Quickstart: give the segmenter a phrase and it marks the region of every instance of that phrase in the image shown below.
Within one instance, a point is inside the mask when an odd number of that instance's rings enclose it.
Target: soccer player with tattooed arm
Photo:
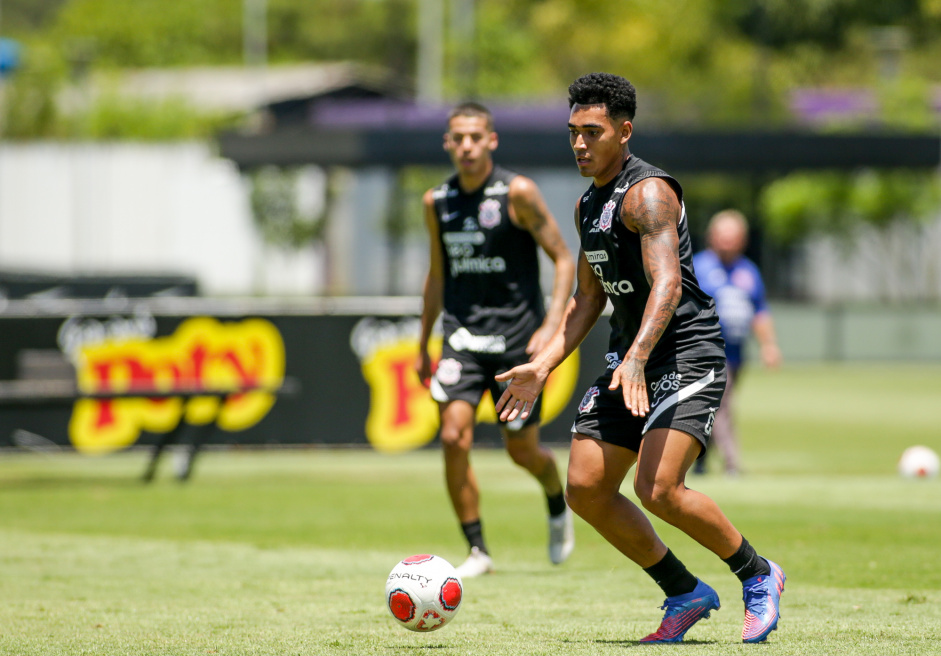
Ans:
[[[686,486],[687,472],[706,447],[725,386],[727,366],[714,301],[698,287],[692,266],[692,252],[681,187],[673,177],[631,154],[628,146],[636,107],[636,91],[624,77],[595,72],[577,79],[569,88],[569,138],[580,174],[594,181],[576,204],[575,219],[580,238],[576,290],[551,341],[531,360],[496,377],[508,385],[496,406],[502,420],[526,418],[551,372],[583,341],[610,300],[613,307],[609,345],[603,372],[582,398],[573,427],[566,491],[567,504],[625,556],[644,569],[666,594],[663,619],[658,629],[640,640],[644,643],[680,642],[694,624],[721,606],[715,589],[693,575],[660,538],[643,510],[619,492],[621,483],[634,466],[633,488],[644,509],[681,530],[725,562],[742,583],[745,606],[743,642],[763,642],[777,627],[785,574],[777,564],[760,556],[711,498]]]

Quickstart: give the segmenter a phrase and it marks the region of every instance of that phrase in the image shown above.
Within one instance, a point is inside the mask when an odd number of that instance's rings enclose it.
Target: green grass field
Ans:
[[[0,655],[305,655],[309,654],[568,655],[647,653],[720,654],[941,654],[941,480],[905,481],[894,472],[902,448],[921,442],[941,452],[941,367],[892,365],[792,366],[774,374],[750,370],[741,388],[739,414],[746,474],[735,480],[715,474],[690,479],[690,485],[713,496],[758,550],[779,561],[789,575],[780,626],[766,645],[741,645],[741,587],[722,562],[670,527],[656,524],[677,555],[719,591],[723,609],[691,630],[682,646],[641,646],[635,641],[658,626],[662,593],[645,575],[578,519],[576,552],[566,564],[553,568],[546,558],[544,504],[533,481],[515,468],[501,450],[479,450],[474,456],[482,488],[485,529],[499,569],[494,575],[466,581],[464,605],[452,624],[432,634],[413,634],[395,625],[384,605],[384,578],[400,557],[430,551],[458,563],[466,554],[445,496],[439,453],[433,449],[393,457],[363,450],[215,451],[203,455],[189,484],[174,480],[169,460],[150,486],[138,482],[148,454],[140,450],[96,459],[67,453],[3,453],[0,463]]]

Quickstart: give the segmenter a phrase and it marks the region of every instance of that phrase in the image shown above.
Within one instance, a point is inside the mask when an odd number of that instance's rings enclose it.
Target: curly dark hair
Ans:
[[[581,76],[569,86],[569,105],[570,109],[574,104],[586,105],[595,104],[604,104],[610,117],[614,119],[620,119],[633,120],[636,109],[636,91],[633,85],[623,77],[608,73],[592,73]]]

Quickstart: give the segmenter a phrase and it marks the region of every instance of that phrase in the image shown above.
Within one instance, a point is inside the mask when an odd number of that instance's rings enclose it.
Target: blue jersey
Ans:
[[[722,335],[725,341],[726,357],[730,365],[734,367],[740,366],[744,360],[744,346],[751,333],[754,318],[757,314],[767,311],[767,305],[764,286],[760,272],[754,262],[743,256],[739,258],[730,266],[724,265],[716,254],[709,249],[696,254],[693,259],[693,265],[700,287],[715,299]]]

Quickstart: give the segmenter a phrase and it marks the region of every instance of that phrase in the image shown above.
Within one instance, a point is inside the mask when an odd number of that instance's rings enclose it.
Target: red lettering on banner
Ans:
[[[83,399],[76,403],[70,426],[70,436],[77,449],[93,452],[104,452],[132,444],[142,430],[165,432],[174,428],[185,416],[187,421],[199,424],[215,422],[224,430],[241,430],[259,421],[273,405],[274,396],[268,391],[248,389],[268,385],[276,388],[284,378],[284,344],[276,328],[266,320],[254,319],[224,324],[211,318],[193,318],[183,322],[172,336],[150,339],[135,338],[105,342],[83,348],[77,374],[82,390],[89,393],[140,392],[142,396],[108,399]],[[202,390],[215,393],[216,401],[194,398],[192,403],[183,397],[146,397],[148,391],[172,394],[176,392],[198,392]],[[218,392],[233,389],[229,396]]]
[[[413,421],[413,404],[416,399],[423,399],[427,392],[417,381],[417,377],[411,361],[398,360],[389,362],[393,381],[394,389],[393,396],[395,407],[395,411],[392,418],[393,427],[397,428]]]

